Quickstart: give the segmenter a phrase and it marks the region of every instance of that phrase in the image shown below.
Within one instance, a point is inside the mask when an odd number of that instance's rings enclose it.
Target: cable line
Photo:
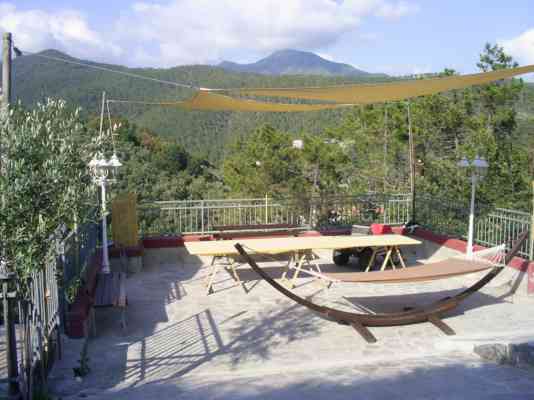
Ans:
[[[34,55],[34,56],[52,60],[86,67],[92,69],[104,71],[124,75],[133,78],[145,80],[173,86],[198,90],[203,89],[193,85],[159,79],[133,73],[100,66],[95,65],[72,60],[70,60],[59,57],[50,56],[38,53],[34,53],[23,51],[17,48],[17,54],[26,55]]]

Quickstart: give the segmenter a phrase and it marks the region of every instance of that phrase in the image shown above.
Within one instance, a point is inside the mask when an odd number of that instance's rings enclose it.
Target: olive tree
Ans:
[[[54,247],[55,240],[73,226],[74,222],[83,223],[95,207],[96,198],[87,164],[95,144],[77,110],[69,109],[63,100],[47,100],[41,104],[37,104],[33,110],[25,110],[21,105],[16,105],[0,116],[0,246],[1,255],[9,270],[16,272],[19,278],[23,279],[31,273],[43,267],[45,259]]]

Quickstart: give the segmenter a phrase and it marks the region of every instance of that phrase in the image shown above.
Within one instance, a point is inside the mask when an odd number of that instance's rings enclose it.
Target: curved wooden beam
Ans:
[[[353,313],[318,305],[295,294],[277,282],[258,266],[258,265],[238,242],[235,247],[255,272],[274,288],[295,302],[311,310],[326,319],[340,324],[353,326],[368,342],[375,342],[376,338],[365,327],[382,326],[395,326],[426,322],[431,322],[447,334],[454,334],[453,330],[439,319],[442,315],[457,307],[462,301],[485,286],[501,272],[504,267],[498,266],[494,267],[483,277],[477,282],[455,296],[435,302],[425,306],[401,312],[370,314]],[[528,231],[522,233],[505,257],[506,266],[519,251],[521,246],[528,236]]]

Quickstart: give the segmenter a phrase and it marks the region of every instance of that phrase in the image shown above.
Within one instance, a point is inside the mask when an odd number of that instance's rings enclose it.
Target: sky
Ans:
[[[115,0],[28,0],[0,1],[0,31],[12,31],[15,45],[24,51],[33,52],[54,48],[79,58],[138,67],[168,67],[187,64],[214,64],[224,60],[239,62],[253,62],[277,50],[288,48],[311,51],[333,61],[348,63],[365,71],[401,75],[441,71],[445,68],[452,68],[461,73],[475,72],[478,57],[486,42],[498,43],[522,65],[534,63],[534,0],[461,0],[161,0],[157,1]],[[526,78],[533,80],[534,73]]]

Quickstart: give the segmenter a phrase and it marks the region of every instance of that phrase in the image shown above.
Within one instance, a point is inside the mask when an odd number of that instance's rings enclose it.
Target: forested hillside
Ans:
[[[342,111],[328,111],[312,113],[285,114],[191,112],[170,107],[114,104],[111,111],[113,115],[120,115],[165,137],[174,138],[191,152],[203,155],[214,161],[221,159],[223,149],[234,137],[248,134],[259,125],[267,124],[282,130],[298,133],[302,131],[317,132],[334,123],[344,115]],[[147,81],[61,62],[32,55],[25,55],[14,60],[14,96],[29,106],[47,97],[58,97],[80,106],[88,114],[98,114],[102,91],[106,91],[109,98],[147,101],[180,100],[189,97],[194,91],[168,85]],[[377,81],[376,77],[304,76],[271,76],[229,72],[219,68],[207,66],[187,66],[165,69],[144,68],[139,69],[91,63],[98,66],[102,66],[160,79],[213,88],[287,86],[301,86],[335,84],[350,82]],[[52,49],[39,54],[53,57],[77,60]]]
[[[119,130],[121,155],[126,161],[121,190],[138,192],[142,200],[167,200],[171,199],[270,195],[285,196],[337,193],[357,193],[372,191],[404,192],[408,190],[408,112],[406,101],[339,110],[307,113],[259,113],[191,112],[170,107],[112,104],[112,120],[124,122]],[[443,199],[466,199],[469,193],[467,181],[455,164],[462,157],[480,155],[487,158],[491,166],[487,178],[482,185],[480,199],[488,203],[514,208],[529,209],[531,201],[530,181],[533,173],[534,149],[534,86],[516,79],[509,81],[411,100],[411,118],[416,150],[418,191]],[[64,98],[73,106],[82,106],[87,116],[93,119],[99,112],[101,93],[104,89],[110,98],[151,101],[184,99],[193,94],[192,90],[152,82],[27,55],[15,60],[15,94],[27,107],[46,97]],[[363,81],[340,77],[302,76],[270,76],[228,72],[209,66],[194,66],[165,69],[131,69],[108,66],[154,78],[206,87],[270,87],[323,85]],[[514,63],[498,46],[488,46],[483,51],[478,69],[487,70],[512,67]],[[304,140],[304,150],[298,151],[290,146],[295,137]],[[49,50],[45,55],[56,57],[69,57]]]
[[[524,84],[519,78],[508,81],[454,91],[445,94],[421,97],[410,101],[410,115],[406,102],[355,107],[339,120],[318,135],[303,135],[304,147],[300,150],[291,147],[291,135],[265,127],[256,130],[251,140],[238,140],[231,149],[231,155],[225,159],[223,167],[224,182],[234,194],[259,196],[268,188],[270,193],[283,196],[297,196],[304,194],[326,195],[330,193],[395,192],[409,192],[409,152],[408,141],[409,121],[413,132],[416,162],[416,184],[420,205],[425,204],[424,197],[433,198],[429,211],[433,208],[440,214],[439,207],[465,209],[470,193],[466,171],[458,167],[457,162],[462,158],[484,157],[490,163],[486,178],[481,182],[478,191],[478,204],[527,210],[531,209],[532,191],[530,184],[534,171],[534,153],[533,86]],[[478,67],[484,71],[514,67],[514,62],[497,46],[487,46],[481,55]]]

